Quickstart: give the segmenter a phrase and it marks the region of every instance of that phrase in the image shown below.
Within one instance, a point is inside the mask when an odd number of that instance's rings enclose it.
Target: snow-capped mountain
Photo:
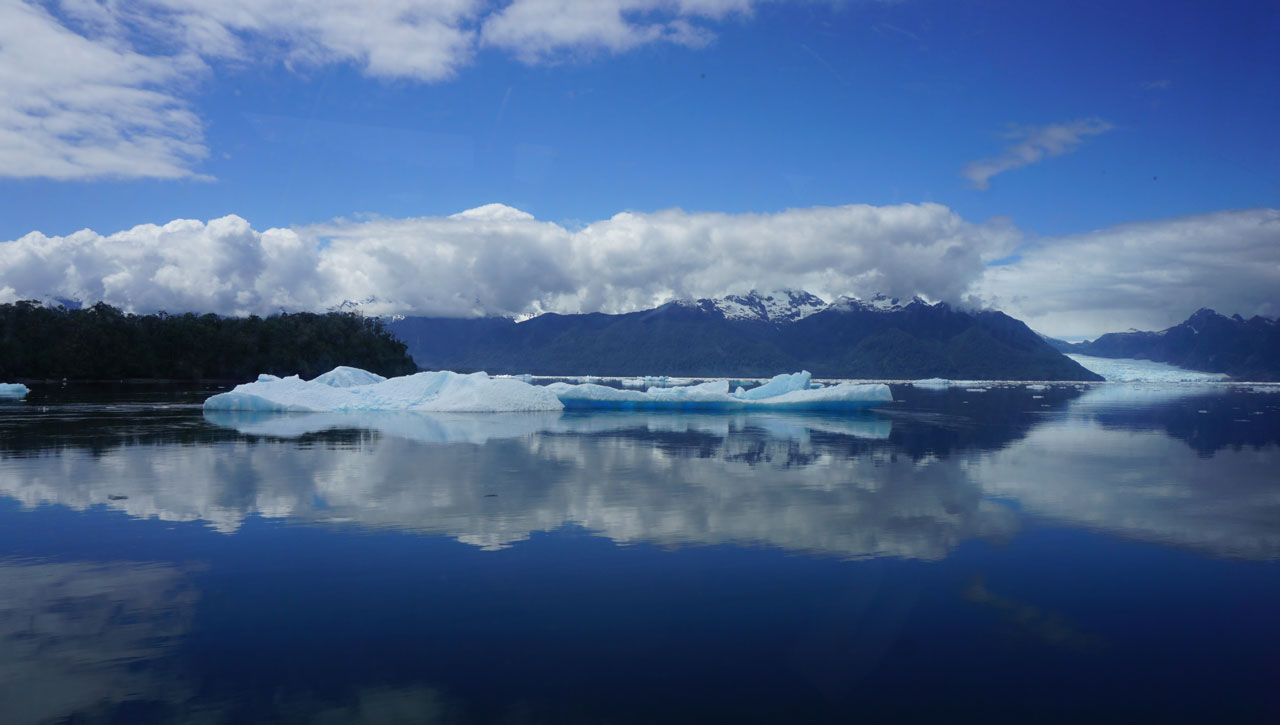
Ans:
[[[903,309],[912,304],[929,304],[925,300],[917,296],[904,304],[898,297],[891,298],[881,293],[878,293],[871,298],[866,300],[851,296],[842,296],[830,304],[827,309],[847,311],[895,312]]]
[[[914,303],[929,304],[918,296],[907,302],[880,293],[866,300],[852,296],[842,296],[830,303],[807,291],[783,289],[769,292],[751,291],[745,295],[734,295],[713,299],[704,298],[693,302],[679,302],[685,306],[697,307],[706,311],[719,311],[727,320],[744,321],[759,321],[781,324],[795,322],[825,310],[844,311],[897,312]]]
[[[828,303],[807,291],[781,290],[764,293],[752,289],[747,295],[731,295],[717,299],[701,299],[696,302],[699,307],[718,310],[729,320],[756,320],[779,324],[798,320],[825,309]]]
[[[651,309],[626,313],[544,314],[520,322],[507,318],[448,319],[411,317],[388,324],[389,330],[405,342],[418,365],[426,368],[548,375],[586,375],[769,376],[780,370],[806,370],[821,377],[916,379],[936,376],[954,379],[1097,380],[1101,378],[1058,353],[1018,321],[994,311],[969,311],[916,299],[906,302],[880,295],[864,300],[845,296],[830,305],[811,293],[797,291],[755,292],[716,299],[675,300]]]

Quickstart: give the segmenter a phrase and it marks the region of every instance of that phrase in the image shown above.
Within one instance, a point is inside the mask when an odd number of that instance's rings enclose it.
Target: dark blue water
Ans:
[[[619,722],[1082,721],[1275,722],[1280,713],[1280,394],[1215,385],[927,391],[894,388],[899,402],[867,415],[539,414],[535,415],[206,417],[197,406],[207,390],[37,388],[25,403],[0,405],[0,722]]]

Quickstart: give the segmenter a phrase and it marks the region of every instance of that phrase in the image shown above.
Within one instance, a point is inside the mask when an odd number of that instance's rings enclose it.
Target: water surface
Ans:
[[[596,413],[497,415],[205,415],[197,404],[210,392],[177,388],[36,388],[25,402],[0,405],[0,722],[631,722],[924,720],[1077,721],[1084,718],[1268,722],[1279,718],[1280,606],[1280,392],[1219,385],[1100,385],[929,391],[894,387],[899,402],[865,415]]]

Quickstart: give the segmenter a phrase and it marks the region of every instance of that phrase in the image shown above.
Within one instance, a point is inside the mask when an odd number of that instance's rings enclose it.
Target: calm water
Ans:
[[[0,408],[0,722],[840,722],[890,720],[1077,721],[1082,719],[1276,722],[1280,713],[1280,394],[1227,387],[1100,386],[929,392],[894,388],[900,402],[868,415],[645,414],[206,417],[197,405],[209,390],[48,388]]]

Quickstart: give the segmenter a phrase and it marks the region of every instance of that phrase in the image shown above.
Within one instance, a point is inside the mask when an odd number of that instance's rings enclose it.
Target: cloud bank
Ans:
[[[974,189],[985,190],[989,188],[991,178],[999,174],[1033,164],[1046,158],[1058,156],[1074,151],[1087,137],[1103,133],[1113,128],[1110,123],[1096,118],[1088,118],[1068,122],[1043,126],[1015,126],[1004,135],[1013,141],[999,156],[971,162],[962,172]]]
[[[0,245],[0,300],[64,298],[106,302],[132,311],[207,311],[237,315],[295,310],[323,310],[346,301],[375,300],[364,309],[375,314],[408,313],[451,316],[540,312],[623,311],[646,308],[672,298],[715,296],[756,288],[795,287],[830,296],[849,293],[958,299],[983,272],[988,261],[1008,254],[1019,239],[1015,230],[1000,221],[972,224],[941,204],[816,207],[767,214],[696,213],[673,209],[651,213],[625,212],[574,231],[497,203],[445,217],[343,221],[293,229],[257,230],[237,215],[209,221],[176,220],[160,226],[147,224],[106,236],[87,230],[56,238],[36,232]]]
[[[1280,247],[1280,209],[1235,210],[1115,226],[1087,234],[1038,239],[1028,246],[1022,232],[1004,220],[971,223],[941,204],[796,208],[772,214],[732,214],[671,209],[650,213],[624,212],[574,230],[497,203],[448,216],[332,222],[290,229],[257,230],[240,217],[143,225],[109,235],[86,230],[58,238],[36,232],[0,245],[0,300],[71,298],[91,303],[100,300],[135,312],[194,311],[238,315],[328,309],[347,301],[361,302],[366,313],[451,316],[514,315],[543,312],[621,312],[647,308],[673,298],[714,297],[756,289],[802,288],[829,299],[845,294],[928,298],[1001,309],[1049,334],[1085,337],[1126,328],[1164,329],[1205,305],[1227,313],[1280,315],[1280,268],[1274,252]],[[1015,262],[990,266],[1020,248]]]
[[[126,3],[109,0],[0,0],[0,177],[68,179],[118,178],[175,178],[197,176],[196,165],[209,154],[201,122],[187,99],[191,89],[214,72],[214,65],[282,64],[293,69],[349,63],[371,78],[435,83],[456,77],[482,47],[498,49],[530,64],[600,52],[619,53],[657,42],[699,47],[713,40],[712,24],[748,14],[759,0],[516,0],[498,5],[482,0],[326,0],[306,4],[283,0],[142,0]]]
[[[1225,314],[1279,316],[1280,304],[1280,209],[1226,210],[1228,211],[1120,225],[1088,233],[1041,240],[1013,264],[988,269],[976,289],[984,301],[1024,320],[1036,329],[1064,336],[1088,336],[1129,329],[1163,329],[1182,321],[1199,307],[1207,306]]]

